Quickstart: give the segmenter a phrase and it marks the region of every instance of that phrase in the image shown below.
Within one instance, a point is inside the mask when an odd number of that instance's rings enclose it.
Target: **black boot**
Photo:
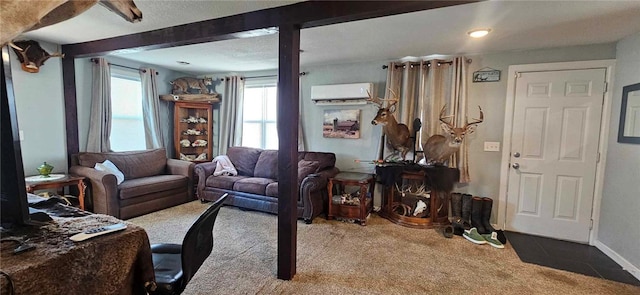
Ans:
[[[485,233],[488,234],[493,232],[496,230],[491,226],[490,221],[491,214],[493,202],[494,201],[490,198],[483,198],[482,201],[483,205],[482,206],[482,217],[481,221],[483,226],[487,232]]]
[[[464,228],[461,216],[462,214],[462,194],[458,193],[451,193],[451,201],[452,215],[451,220],[453,228],[453,234],[462,236]]]
[[[471,227],[470,220],[472,208],[472,195],[468,194],[463,194],[462,197],[462,212],[461,214],[463,226],[464,230],[469,230]]]
[[[478,197],[473,197],[472,199],[471,222],[471,226],[476,228],[479,234],[486,234],[488,233],[483,224],[482,221],[483,206],[484,202],[482,198]]]

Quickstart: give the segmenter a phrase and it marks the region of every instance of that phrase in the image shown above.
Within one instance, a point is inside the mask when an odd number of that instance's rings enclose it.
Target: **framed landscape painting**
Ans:
[[[324,110],[323,133],[323,137],[328,138],[341,138],[356,139],[360,138],[360,110]]]

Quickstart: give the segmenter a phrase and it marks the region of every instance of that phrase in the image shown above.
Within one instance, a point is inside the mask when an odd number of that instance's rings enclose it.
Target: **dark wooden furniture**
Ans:
[[[78,193],[79,208],[83,210],[85,209],[85,195],[86,185],[84,181],[85,177],[73,175],[66,175],[62,178],[52,180],[36,181],[29,181],[28,178],[25,180],[27,192],[29,193],[33,193],[38,190],[52,189],[56,189],[59,194],[63,194],[63,188],[73,186],[77,187]]]
[[[194,102],[176,101],[174,107],[174,132],[175,158],[195,162],[203,162],[212,160],[213,144],[213,126],[212,103],[206,102]],[[201,142],[207,142],[203,145],[199,144]]]
[[[329,179],[328,184],[328,194],[329,194],[327,219],[330,220],[336,217],[354,219],[362,225],[366,225],[366,218],[373,208],[373,197],[375,181],[374,175],[362,173],[345,172],[337,174],[335,177]],[[358,198],[358,205],[353,205],[346,203],[340,202],[341,197],[347,195]]]
[[[414,228],[430,228],[443,226],[449,224],[448,215],[450,194],[453,188],[453,184],[459,180],[459,169],[440,166],[432,166],[426,167],[413,164],[386,164],[375,167],[379,182],[383,185],[381,209],[379,215],[401,225]],[[416,209],[420,200],[426,205],[423,212],[417,213]]]

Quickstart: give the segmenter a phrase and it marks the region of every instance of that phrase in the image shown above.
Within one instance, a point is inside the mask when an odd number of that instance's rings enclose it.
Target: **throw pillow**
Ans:
[[[117,184],[120,185],[124,180],[124,175],[117,167],[117,166],[110,161],[106,160],[102,163],[96,163],[94,169],[106,172],[110,174],[114,174],[115,175],[117,180]]]
[[[314,161],[300,160],[298,163],[298,183],[301,183],[305,177],[312,173],[313,173],[317,170],[319,166],[319,162],[318,161]]]

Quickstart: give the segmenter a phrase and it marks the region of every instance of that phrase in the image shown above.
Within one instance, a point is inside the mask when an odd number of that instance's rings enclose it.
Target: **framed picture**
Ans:
[[[323,137],[328,138],[341,138],[356,139],[360,138],[360,110],[324,110],[323,133]]]

